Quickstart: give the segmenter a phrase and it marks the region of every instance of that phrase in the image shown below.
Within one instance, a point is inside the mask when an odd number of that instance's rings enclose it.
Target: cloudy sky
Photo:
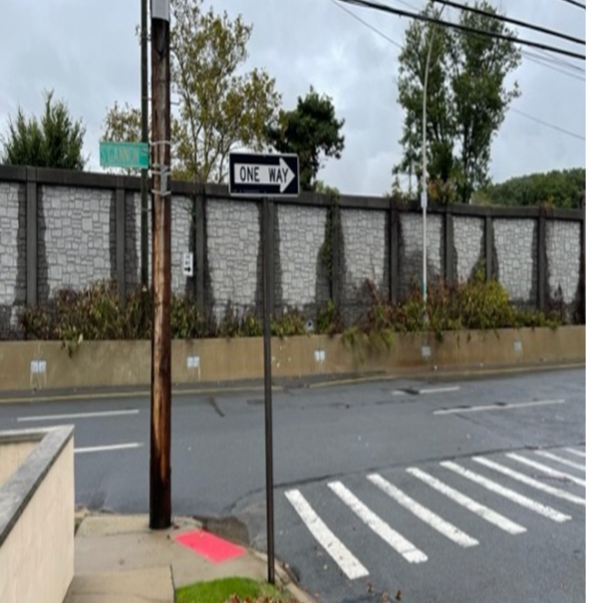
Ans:
[[[345,193],[382,195],[391,188],[391,168],[401,157],[400,138],[403,113],[397,102],[398,48],[384,37],[402,44],[408,20],[351,6],[347,10],[381,32],[382,36],[339,7],[335,0],[212,0],[216,11],[226,10],[231,17],[241,13],[254,27],[249,46],[249,66],[264,67],[275,79],[286,108],[294,107],[297,97],[306,93],[311,85],[333,98],[338,116],[345,118],[346,147],[341,161],[330,160],[319,176]],[[15,114],[19,105],[27,112],[40,113],[43,89],[54,89],[57,96],[66,100],[74,117],[82,117],[87,127],[85,151],[89,158],[89,169],[98,170],[98,146],[105,113],[115,101],[139,105],[140,83],[140,53],[134,29],[140,18],[140,0],[1,0],[0,37],[0,133],[5,133],[9,116]],[[585,141],[542,125],[517,111],[585,138],[585,72],[559,72],[526,57],[515,75],[523,94],[515,101],[493,145],[491,175],[495,182],[526,173],[585,165]],[[585,39],[585,11],[562,0],[491,0],[510,16]],[[583,46],[567,45],[564,41],[522,29],[521,36],[583,53]],[[382,0],[391,6],[417,12],[425,5],[425,0]],[[562,58],[572,65],[585,69],[584,61]],[[455,21],[458,15],[449,9],[445,16]]]

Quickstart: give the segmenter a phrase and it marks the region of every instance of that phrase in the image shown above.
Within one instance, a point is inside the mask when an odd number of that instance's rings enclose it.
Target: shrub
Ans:
[[[342,333],[344,325],[340,309],[332,299],[330,299],[322,306],[318,307],[317,312],[315,330],[317,334],[327,334],[331,336],[340,333]]]
[[[253,311],[246,309],[240,314],[231,302],[227,302],[224,315],[219,324],[216,332],[218,336],[230,339],[237,337],[258,337],[263,335],[263,324]]]
[[[307,333],[306,321],[301,312],[297,309],[288,309],[281,315],[272,319],[271,324],[271,331],[272,335],[282,338],[296,336],[306,335]]]
[[[366,311],[357,324],[345,332],[340,310],[332,299],[317,309],[315,332],[322,334],[344,333],[346,344],[363,343],[370,348],[381,349],[391,347],[394,332],[431,331],[441,340],[444,331],[466,330],[494,330],[511,327],[556,327],[566,322],[573,310],[564,303],[561,291],[556,291],[547,314],[534,309],[516,308],[510,304],[508,292],[497,280],[485,280],[484,271],[477,271],[472,279],[467,282],[449,285],[440,279],[429,284],[425,308],[419,286],[416,282],[403,300],[392,302],[368,279],[365,284],[369,302]],[[152,330],[153,302],[151,290],[138,288],[128,295],[125,306],[121,307],[116,284],[110,281],[101,281],[80,292],[61,290],[45,306],[25,307],[19,317],[26,339],[61,340],[71,353],[82,340],[150,339]],[[190,339],[217,336],[227,338],[263,336],[262,320],[250,309],[240,311],[229,302],[218,325],[198,308],[191,296],[172,296],[171,311],[172,338]],[[271,320],[271,334],[282,338],[307,334],[307,320],[298,309],[290,309]]]
[[[186,295],[183,297],[173,297],[171,308],[171,330],[173,338],[188,339],[204,338],[210,335],[205,317],[200,311],[192,297]]]
[[[365,285],[369,295],[370,302],[368,310],[359,323],[359,328],[373,342],[379,333],[386,335],[385,340],[390,340],[388,332],[405,332],[432,331],[440,341],[444,331],[453,331],[461,329],[474,330],[494,330],[511,327],[556,327],[564,323],[564,316],[560,308],[552,311],[548,315],[536,310],[516,309],[510,304],[508,291],[496,280],[485,280],[484,273],[478,270],[473,279],[467,282],[449,285],[439,279],[428,287],[427,303],[424,307],[422,295],[418,285],[414,283],[408,295],[401,301],[391,302],[379,292],[374,283],[368,280]]]

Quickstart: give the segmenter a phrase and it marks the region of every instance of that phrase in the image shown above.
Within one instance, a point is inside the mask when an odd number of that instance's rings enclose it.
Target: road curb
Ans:
[[[301,603],[316,603],[317,601],[311,597],[308,593],[298,586],[296,579],[289,570],[288,566],[277,558],[275,558],[275,563],[274,567],[276,576],[280,581],[281,587],[287,591]],[[266,553],[249,548],[251,554],[267,564],[268,559]]]
[[[436,369],[414,371],[392,374],[384,374],[377,376],[372,376],[329,380],[306,385],[306,388],[313,389],[328,388],[334,386],[345,385],[362,384],[374,382],[410,379],[426,379],[431,381],[440,380],[451,380],[461,378],[474,378],[490,376],[512,375],[548,371],[554,371],[574,369],[582,369],[586,368],[586,363],[580,361],[576,363],[555,364],[540,366],[536,365],[512,367],[453,369],[442,370]]]
[[[338,386],[407,379],[438,380],[442,381],[463,378],[475,379],[480,377],[508,375],[586,368],[585,360],[579,362],[562,364],[488,367],[456,368],[445,369],[431,368],[390,373],[384,373],[342,377],[335,376],[311,382],[307,376],[297,380],[292,379],[276,380],[272,388],[273,392],[279,393],[289,389],[318,389]],[[113,387],[112,390],[102,388],[99,392],[71,390],[49,391],[45,395],[43,391],[0,393],[0,406],[5,405],[47,403],[71,401],[98,401],[112,399],[128,399],[150,397],[150,391],[148,387],[135,390]],[[261,393],[264,389],[263,385],[239,384],[231,383],[220,385],[204,385],[198,388],[182,387],[173,388],[172,392],[173,396],[191,396],[239,393]]]

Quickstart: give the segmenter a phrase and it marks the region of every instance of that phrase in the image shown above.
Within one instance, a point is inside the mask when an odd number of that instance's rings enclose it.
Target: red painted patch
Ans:
[[[235,545],[204,531],[196,530],[178,536],[174,539],[179,543],[207,558],[215,563],[221,563],[227,560],[243,556],[247,551],[243,548]]]

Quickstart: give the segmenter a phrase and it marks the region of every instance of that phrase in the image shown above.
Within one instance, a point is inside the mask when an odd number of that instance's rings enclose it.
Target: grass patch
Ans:
[[[185,603],[220,603],[233,602],[288,603],[295,602],[290,596],[265,583],[245,578],[229,578],[208,582],[200,582],[176,589],[176,602]]]

